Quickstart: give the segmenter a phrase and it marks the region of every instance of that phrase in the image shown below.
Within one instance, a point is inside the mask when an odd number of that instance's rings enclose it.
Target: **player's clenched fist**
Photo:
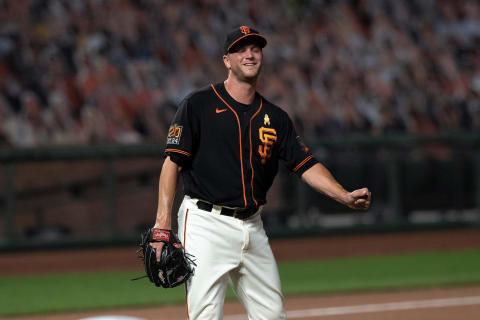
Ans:
[[[363,189],[358,189],[353,191],[349,193],[349,197],[346,204],[349,207],[356,210],[366,210],[370,207],[371,201],[371,192],[367,189],[369,188],[361,188]]]

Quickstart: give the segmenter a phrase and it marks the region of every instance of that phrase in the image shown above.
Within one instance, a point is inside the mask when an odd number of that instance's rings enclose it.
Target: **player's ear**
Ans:
[[[231,66],[230,61],[228,55],[223,55],[223,61],[227,69],[230,70]]]

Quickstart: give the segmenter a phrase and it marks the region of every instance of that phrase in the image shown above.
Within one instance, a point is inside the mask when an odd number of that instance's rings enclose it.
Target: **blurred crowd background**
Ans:
[[[105,143],[127,144],[145,142],[163,142],[171,119],[180,100],[191,91],[225,79],[226,72],[221,60],[224,38],[227,31],[241,25],[253,26],[266,36],[269,45],[264,49],[265,65],[259,90],[263,95],[286,110],[295,120],[299,130],[309,142],[319,137],[359,134],[433,134],[439,132],[480,132],[480,2],[472,0],[371,0],[341,1],[316,0],[248,1],[214,0],[180,1],[142,0],[0,0],[0,106],[1,146],[28,147],[51,145],[79,145]]]

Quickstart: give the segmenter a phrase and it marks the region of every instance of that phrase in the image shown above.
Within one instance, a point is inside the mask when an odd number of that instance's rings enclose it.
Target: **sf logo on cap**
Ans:
[[[245,35],[249,33],[250,33],[250,28],[246,26],[241,26],[240,29],[241,32]]]

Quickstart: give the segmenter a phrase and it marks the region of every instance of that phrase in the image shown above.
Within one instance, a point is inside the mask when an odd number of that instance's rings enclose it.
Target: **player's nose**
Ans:
[[[245,50],[245,57],[246,59],[250,59],[253,60],[254,58],[254,56],[252,48],[247,48],[247,50]]]

